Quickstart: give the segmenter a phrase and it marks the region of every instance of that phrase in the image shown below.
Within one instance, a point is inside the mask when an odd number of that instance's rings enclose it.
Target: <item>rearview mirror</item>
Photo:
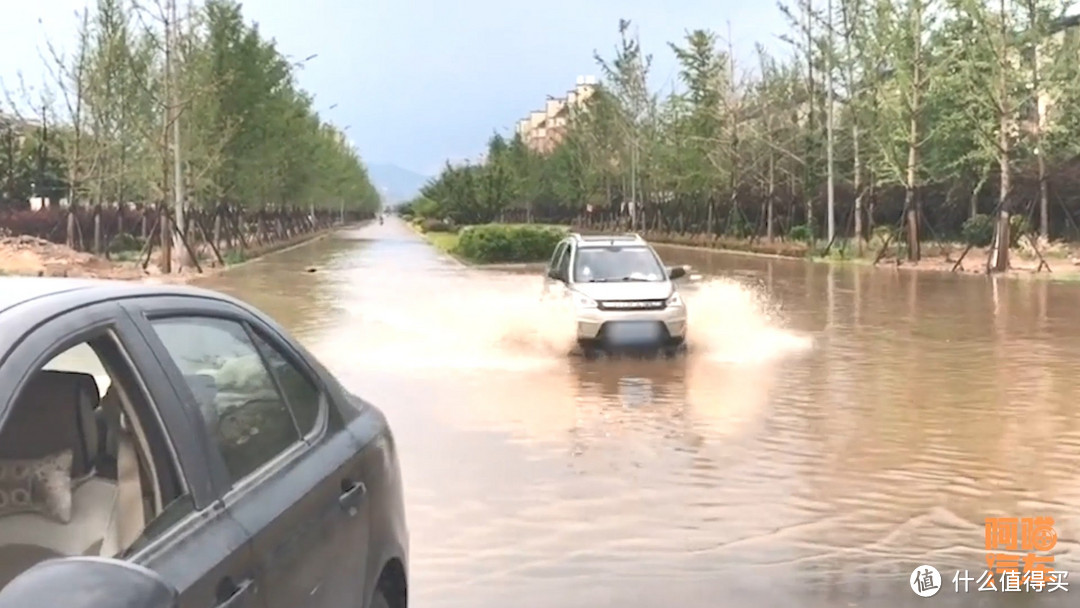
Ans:
[[[685,266],[676,266],[670,268],[668,272],[669,278],[673,280],[678,279],[683,277],[687,274],[687,270]]]
[[[558,273],[557,269],[549,269],[547,273],[547,276],[552,279],[557,280],[561,280],[561,278]]]
[[[62,606],[66,608],[178,608],[178,592],[153,571],[125,561],[96,557],[71,557],[40,562],[19,575],[0,591],[0,608],[23,608],[31,606]]]

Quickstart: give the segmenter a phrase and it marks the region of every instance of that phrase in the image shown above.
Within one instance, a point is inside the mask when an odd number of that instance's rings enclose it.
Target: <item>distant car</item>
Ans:
[[[393,436],[381,411],[348,391],[298,343],[264,313],[228,296],[197,288],[72,279],[0,277],[0,606],[63,606],[67,608],[308,607],[406,608],[408,536],[404,513],[401,475]]]
[[[687,308],[673,281],[686,276],[687,270],[682,266],[666,268],[653,248],[640,235],[584,235],[573,233],[557,245],[548,266],[544,287],[545,294],[558,293],[571,299],[575,310],[577,341],[587,356],[601,350],[641,349],[658,349],[671,356],[684,349],[687,332]]]

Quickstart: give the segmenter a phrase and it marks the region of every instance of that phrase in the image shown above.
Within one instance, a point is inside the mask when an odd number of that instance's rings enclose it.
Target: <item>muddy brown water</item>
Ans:
[[[1076,569],[1080,497],[1080,286],[822,265],[658,246],[669,264],[690,264],[707,276],[704,284],[687,287],[692,329],[690,353],[676,361],[582,361],[567,354],[566,318],[538,309],[539,274],[471,269],[442,257],[400,221],[393,218],[250,263],[204,283],[252,302],[295,332],[350,388],[384,409],[399,441],[411,532],[411,605],[427,607],[774,606],[1064,605],[1073,593],[954,592],[952,576],[961,569],[978,578],[985,569],[984,518],[1054,516],[1059,541],[1053,551],[1058,570]],[[931,564],[943,573],[943,590],[930,600],[915,596],[907,580],[918,565]]]

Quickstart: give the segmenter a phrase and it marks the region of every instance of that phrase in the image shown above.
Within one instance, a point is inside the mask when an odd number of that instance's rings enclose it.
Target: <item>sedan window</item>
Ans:
[[[301,432],[305,436],[315,428],[321,404],[319,388],[309,380],[307,376],[286,359],[274,346],[257,334],[253,334],[254,341],[265,360],[269,365]]]
[[[12,409],[0,433],[0,588],[26,568],[43,559],[80,555],[123,556],[135,545],[144,543],[160,530],[162,514],[169,509],[173,521],[194,511],[194,503],[179,482],[178,469],[173,461],[156,459],[151,446],[158,445],[163,453],[169,453],[151,411],[152,406],[117,338],[105,329],[69,349],[56,353],[18,388]]]
[[[155,331],[194,394],[200,412],[212,438],[217,442],[233,482],[239,482],[300,440],[300,433],[272,375],[243,325],[229,320],[207,317],[172,317],[151,320]]]

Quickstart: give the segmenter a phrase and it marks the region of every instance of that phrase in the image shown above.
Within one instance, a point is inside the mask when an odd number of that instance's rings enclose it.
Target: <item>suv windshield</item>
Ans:
[[[666,273],[651,250],[647,247],[636,246],[632,247],[591,247],[578,249],[574,267],[574,281],[579,282],[653,281],[662,281],[666,279]]]

